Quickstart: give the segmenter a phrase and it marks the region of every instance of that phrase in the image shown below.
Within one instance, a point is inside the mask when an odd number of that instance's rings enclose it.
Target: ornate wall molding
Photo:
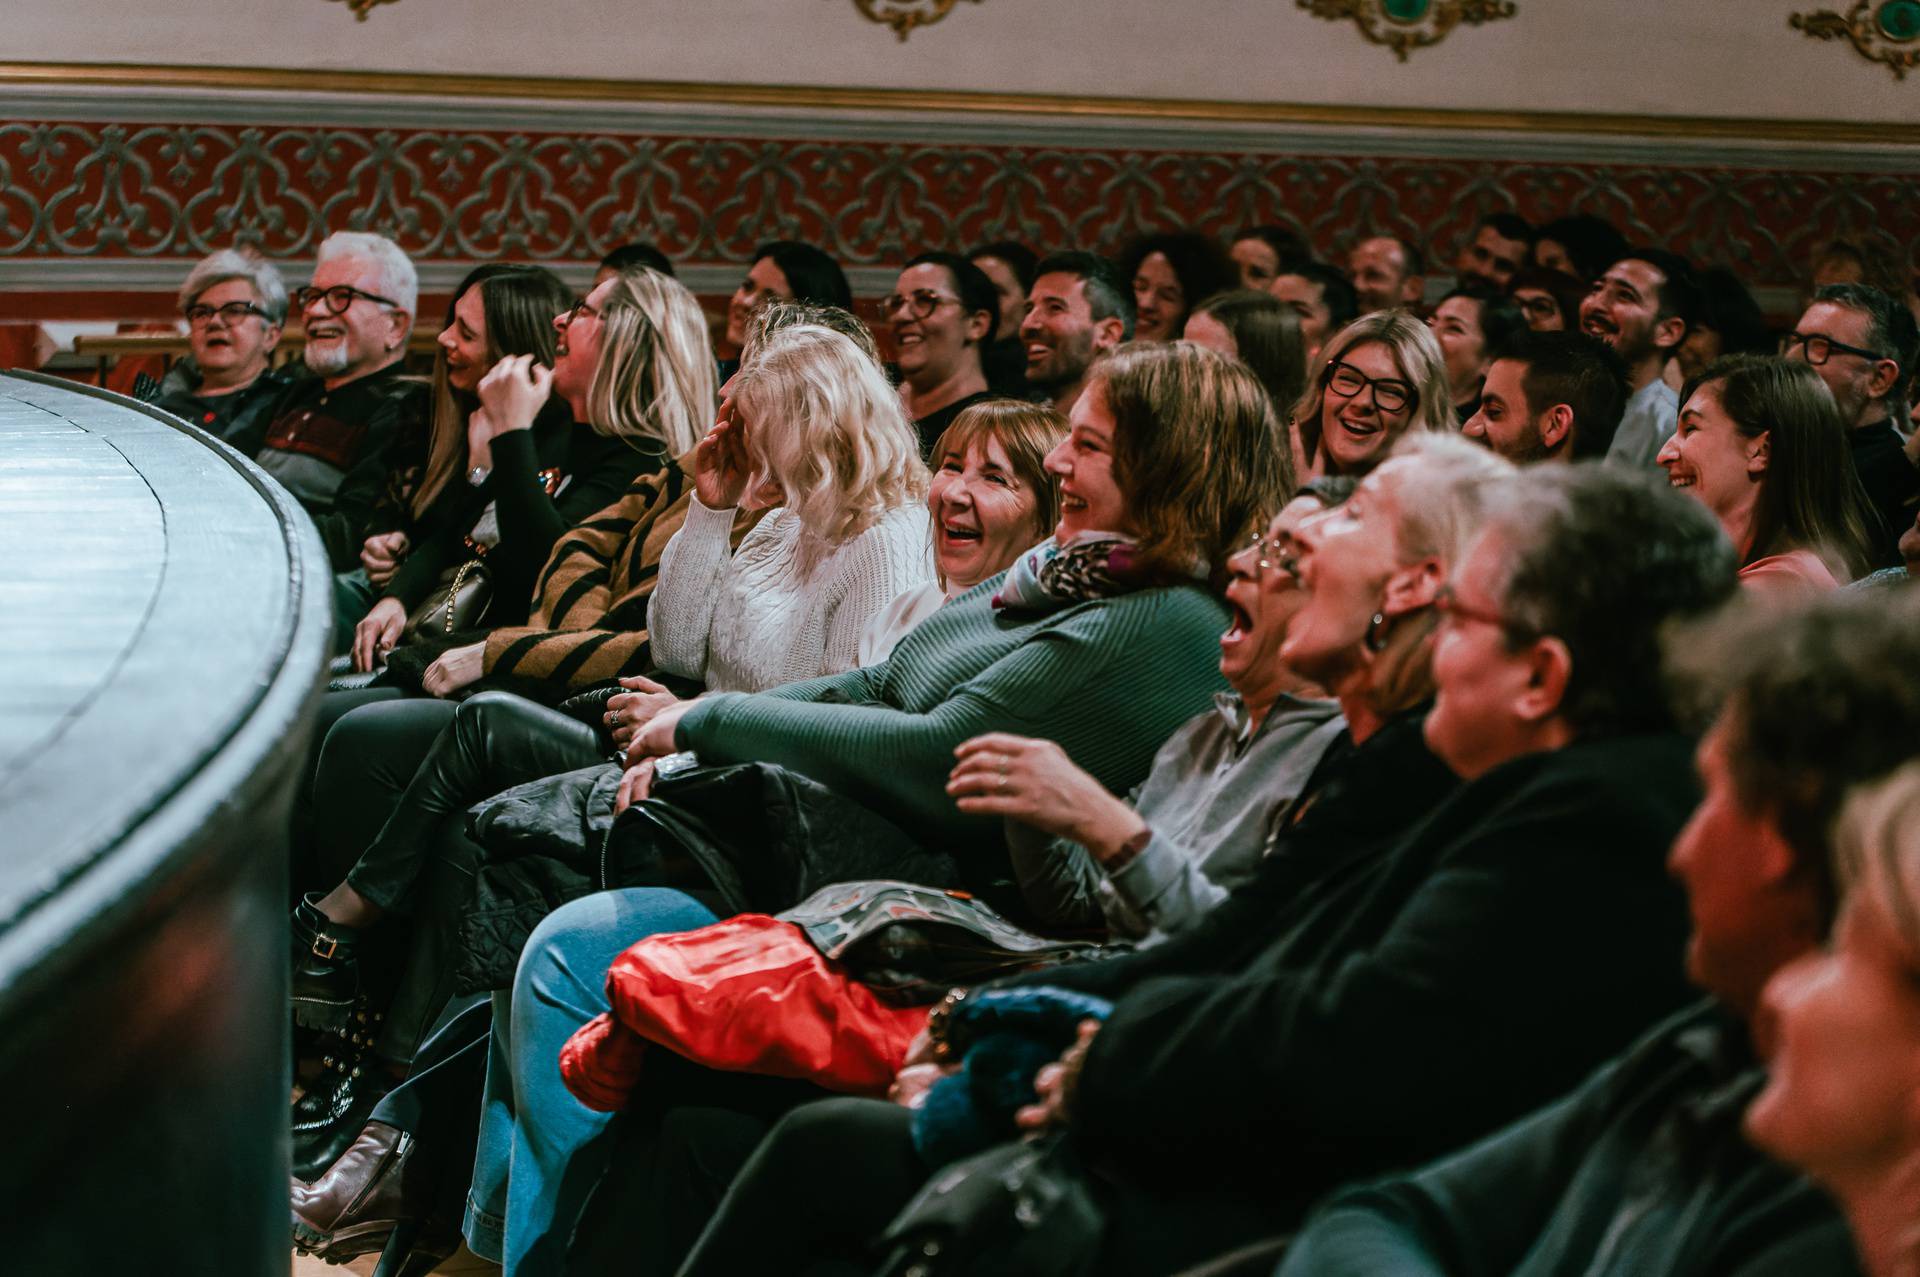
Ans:
[[[858,12],[870,21],[888,26],[893,29],[901,41],[906,41],[912,31],[923,26],[931,26],[946,18],[957,5],[960,0],[853,0]],[[972,4],[982,0],[970,0]]]
[[[1843,232],[1878,237],[1907,251],[1920,240],[1920,212],[1908,166],[1780,168],[1744,159],[1718,163],[1375,153],[1363,137],[1302,148],[1286,137],[1236,138],[1237,145],[1088,145],[1071,125],[1021,142],[911,142],[894,135],[869,139],[632,130],[421,127],[394,116],[385,126],[80,120],[13,115],[0,128],[0,286],[71,266],[122,280],[133,261],[161,272],[235,241],[288,261],[305,261],[329,229],[372,229],[395,236],[434,278],[457,264],[500,257],[585,265],[627,239],[650,238],[693,270],[720,278],[763,240],[791,236],[817,241],[864,275],[922,249],[1012,236],[1044,247],[1070,244],[1112,249],[1145,230],[1190,224],[1224,232],[1263,222],[1291,223],[1329,253],[1363,232],[1388,231],[1413,239],[1444,263],[1483,213],[1509,207],[1538,220],[1581,209],[1612,217],[1633,239],[1670,244],[1704,261],[1734,262],[1759,286],[1791,287],[1816,241]]]
[[[1858,0],[1843,14],[1828,9],[1790,15],[1790,25],[1812,37],[1830,41],[1846,40],[1864,58],[1887,66],[1896,79],[1904,79],[1908,71],[1920,65],[1920,0]]]
[[[1517,9],[1513,0],[1296,0],[1297,7],[1329,21],[1352,20],[1365,40],[1391,48],[1398,61],[1405,63],[1413,50],[1437,44],[1461,24],[1476,25],[1513,17]]]

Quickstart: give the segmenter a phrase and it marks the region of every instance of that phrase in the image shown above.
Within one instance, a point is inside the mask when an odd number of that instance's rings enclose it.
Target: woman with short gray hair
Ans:
[[[222,438],[242,453],[250,455],[259,449],[288,382],[286,376],[271,367],[271,355],[278,344],[288,307],[288,294],[278,271],[264,259],[233,249],[222,249],[197,262],[180,289],[179,304],[187,325],[191,355],[175,364],[150,398],[153,405]]]

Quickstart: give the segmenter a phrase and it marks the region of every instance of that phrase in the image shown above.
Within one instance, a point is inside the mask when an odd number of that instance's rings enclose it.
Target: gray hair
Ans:
[[[250,284],[269,325],[284,324],[289,304],[288,293],[281,275],[272,264],[259,257],[232,249],[224,249],[212,253],[195,265],[182,285],[178,297],[180,309],[184,311],[203,292],[221,283],[241,278]]]
[[[374,286],[369,290],[385,297],[410,316],[417,313],[418,281],[414,265],[405,253],[390,239],[373,233],[343,231],[330,234],[319,248],[316,265],[323,264],[335,257],[350,256],[366,262],[374,271]]]
[[[1497,486],[1518,473],[1512,464],[1494,453],[1459,436],[1422,432],[1404,434],[1385,459],[1413,463],[1395,470],[1394,503],[1400,515],[1395,539],[1402,565],[1431,557],[1438,558],[1451,573],[1459,564],[1480,529]]]

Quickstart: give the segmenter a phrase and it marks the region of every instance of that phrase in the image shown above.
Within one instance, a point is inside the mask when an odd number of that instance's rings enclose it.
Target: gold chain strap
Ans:
[[[451,636],[454,632],[454,615],[461,588],[470,570],[479,564],[479,559],[473,559],[465,562],[458,568],[448,596],[444,629],[446,635]]]

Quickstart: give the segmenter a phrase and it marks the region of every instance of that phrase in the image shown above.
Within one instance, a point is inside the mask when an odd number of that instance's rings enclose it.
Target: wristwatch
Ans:
[[[467,475],[467,482],[476,488],[482,485],[490,475],[490,468],[477,465],[470,469]]]

